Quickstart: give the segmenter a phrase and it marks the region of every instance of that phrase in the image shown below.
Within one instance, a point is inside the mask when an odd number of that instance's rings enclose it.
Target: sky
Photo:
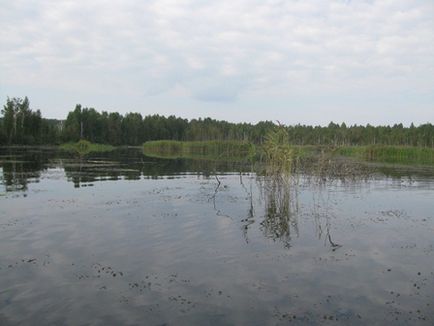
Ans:
[[[42,1],[0,0],[0,102],[5,103],[7,97],[29,97],[32,109],[40,109],[45,117],[62,118],[78,103],[99,110],[180,116],[186,118],[211,117],[235,122],[269,120],[290,124],[326,125],[331,121],[352,124],[434,123],[434,0],[221,0],[85,0],[52,0]]]

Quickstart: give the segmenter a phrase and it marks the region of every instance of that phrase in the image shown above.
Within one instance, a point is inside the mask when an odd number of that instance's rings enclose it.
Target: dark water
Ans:
[[[68,154],[46,149],[13,150],[0,149],[0,325],[283,325],[287,324],[320,325],[433,325],[434,318],[434,172],[428,168],[421,170],[408,167],[372,167],[373,173],[369,177],[319,181],[306,173],[287,185],[250,173],[251,167],[229,163],[177,160],[161,160],[144,157],[137,149],[121,150],[80,159]]]

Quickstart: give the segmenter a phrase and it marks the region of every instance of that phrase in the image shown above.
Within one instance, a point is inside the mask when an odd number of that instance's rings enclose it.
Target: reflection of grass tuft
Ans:
[[[216,160],[239,161],[251,160],[254,156],[256,152],[254,145],[249,143],[237,141],[183,141],[161,140],[159,141],[151,141],[144,143],[143,148],[145,155],[163,158],[180,158],[201,159]]]
[[[76,143],[66,143],[59,146],[62,149],[66,151],[75,152],[81,155],[84,155],[93,152],[104,152],[111,151],[115,149],[113,146],[105,144],[98,144],[92,143],[86,140],[81,140]]]

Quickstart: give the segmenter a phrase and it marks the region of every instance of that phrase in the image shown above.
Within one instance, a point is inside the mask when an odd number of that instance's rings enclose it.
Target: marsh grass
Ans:
[[[434,149],[430,148],[394,146],[352,146],[346,147],[324,146],[296,146],[290,144],[288,132],[284,126],[277,126],[267,134],[263,144],[255,146],[248,143],[233,141],[190,141],[186,142],[174,141],[154,141],[143,144],[144,153],[149,156],[168,158],[182,158],[214,160],[242,163],[251,163],[251,170],[258,174],[275,178],[277,182],[290,182],[296,180],[299,174],[309,175],[322,182],[332,180],[348,180],[368,179],[371,173],[368,166],[364,162],[369,161],[380,163],[424,165],[434,165]]]
[[[398,146],[352,146],[350,147],[344,147],[338,148],[336,152],[340,155],[355,158],[362,160],[368,161],[401,164],[434,164],[434,148],[422,147]]]
[[[291,175],[292,172],[295,168],[295,164],[299,154],[300,150],[290,145],[289,143],[288,130],[283,126],[278,126],[266,135],[266,139],[262,147],[263,154],[264,158],[265,170],[266,175],[285,178]]]
[[[82,156],[92,152],[106,152],[111,151],[115,149],[115,147],[110,145],[104,144],[98,144],[92,143],[86,140],[81,140],[76,143],[66,143],[59,146],[61,149],[66,151],[73,152],[77,153]]]
[[[151,141],[144,143],[143,148],[145,155],[163,158],[183,158],[200,159],[215,160],[242,161],[252,161],[256,153],[256,149],[254,145],[249,143],[237,141],[183,141],[161,140],[159,141]]]

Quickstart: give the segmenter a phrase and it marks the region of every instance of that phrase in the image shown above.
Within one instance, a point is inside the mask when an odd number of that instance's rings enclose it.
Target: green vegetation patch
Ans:
[[[104,144],[98,144],[92,143],[86,140],[81,140],[76,143],[66,143],[59,146],[62,149],[66,151],[75,152],[81,155],[84,155],[93,152],[106,152],[111,151],[115,149],[115,147],[110,145]]]
[[[144,143],[143,147],[145,155],[152,156],[156,156],[166,158],[191,158],[217,160],[222,159],[227,160],[240,161],[252,159],[256,153],[256,149],[254,145],[246,142],[234,141],[184,141],[161,140],[157,141],[151,141]]]
[[[342,147],[337,150],[337,153],[344,156],[352,157],[363,160],[376,162],[380,162],[402,164],[434,164],[434,148],[405,146],[351,146],[349,147]]]

